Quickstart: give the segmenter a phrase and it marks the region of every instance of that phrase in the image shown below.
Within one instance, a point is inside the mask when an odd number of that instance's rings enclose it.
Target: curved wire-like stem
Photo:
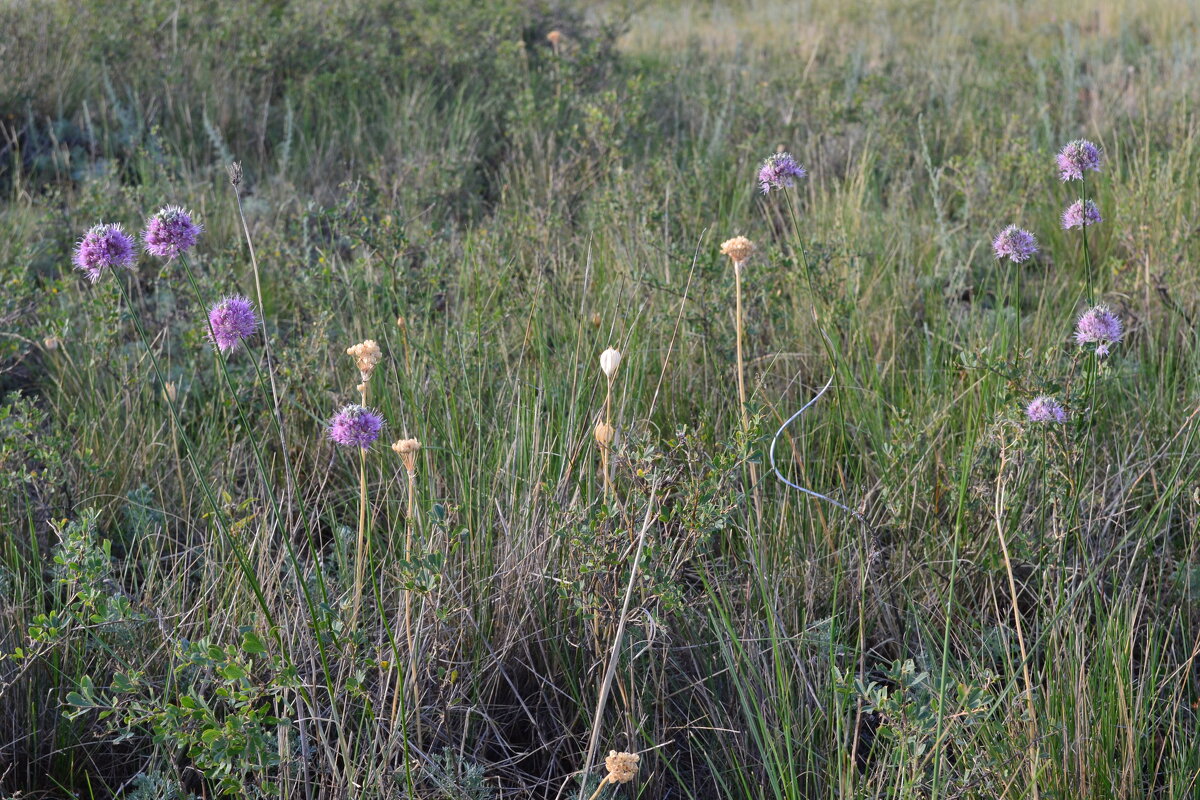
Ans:
[[[788,427],[823,396],[832,385],[835,375],[831,375],[822,388],[802,407],[788,418],[779,428],[773,436],[769,450],[769,463],[776,477],[785,485],[807,495],[827,502],[847,512],[868,527],[870,527],[865,517],[858,511],[826,495],[796,484],[783,475],[776,464],[775,451],[778,441]]]

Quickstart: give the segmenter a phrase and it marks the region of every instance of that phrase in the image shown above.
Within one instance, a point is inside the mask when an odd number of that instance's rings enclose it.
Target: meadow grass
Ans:
[[[399,0],[228,4],[36,1],[0,7],[0,115],[0,525],[0,792],[15,797],[559,798],[1193,798],[1200,795],[1200,456],[1197,82],[1200,13],[1186,0],[1008,3],[811,0],[611,5]],[[186,260],[142,259],[91,284],[70,266],[75,241],[101,220],[132,228],[167,203],[190,207],[206,229]],[[369,338],[383,350],[368,395],[388,424],[365,457],[329,442],[325,424],[339,407],[362,400],[350,347]],[[1082,236],[1058,221],[1079,186],[1058,181],[1054,153],[1078,137],[1101,144],[1104,165],[1085,182],[1105,219]],[[255,301],[262,325],[237,351],[215,353],[205,319],[210,302],[237,292]],[[1071,338],[1091,293],[1122,316],[1127,334],[1102,362]],[[782,147],[809,170],[788,199],[758,191],[757,166]],[[1041,252],[1020,266],[995,259],[990,240],[1010,222],[1037,234]],[[1070,416],[1064,425],[1031,425],[1024,408],[1036,395],[1056,396]],[[757,245],[737,280],[720,243],[742,233]],[[639,754],[632,782],[604,776],[608,751]],[[832,387],[771,444],[776,430],[827,383]],[[611,382],[599,358],[611,346],[622,354]]]

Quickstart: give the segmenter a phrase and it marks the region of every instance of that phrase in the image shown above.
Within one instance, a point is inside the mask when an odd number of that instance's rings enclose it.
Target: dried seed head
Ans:
[[[632,753],[611,751],[605,760],[605,765],[608,771],[608,780],[613,783],[628,783],[637,775],[639,756]]]
[[[615,433],[613,426],[607,422],[601,421],[595,426],[594,433],[595,440],[600,447],[606,449],[611,446]]]
[[[564,38],[563,33],[556,29],[549,32],[546,37],[553,48],[557,49]]]
[[[595,328],[599,328],[602,322],[601,316],[598,312],[594,312],[591,316],[590,320],[593,327]]]
[[[347,349],[347,354],[355,358],[356,365],[360,372],[364,384],[368,381],[374,369],[382,358],[381,349],[375,341],[368,339]]]
[[[406,330],[406,320],[404,316],[398,316],[396,322],[397,327],[401,330]]]
[[[415,438],[397,440],[392,444],[392,448],[401,458],[406,470],[411,474],[415,473],[416,465],[416,455],[421,447],[421,443]]]
[[[242,167],[239,162],[232,162],[227,166],[227,170],[231,185],[236,188],[240,185],[243,175]]]
[[[617,350],[610,347],[600,354],[600,362],[603,372],[610,381],[614,378],[616,372],[622,359],[621,353]]]
[[[175,403],[177,396],[177,386],[175,382],[165,382],[165,392],[170,402]]]
[[[48,336],[44,338],[43,343],[44,348],[49,351],[56,350],[59,345],[61,340],[55,336]]]
[[[730,258],[737,269],[747,261],[754,252],[756,248],[752,241],[743,236],[737,236],[722,243],[720,252]]]

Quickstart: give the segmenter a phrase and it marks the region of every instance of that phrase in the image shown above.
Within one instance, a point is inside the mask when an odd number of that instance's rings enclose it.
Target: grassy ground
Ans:
[[[1,7],[0,144],[0,525],[0,792],[19,797],[586,798],[599,786],[608,750],[641,753],[635,781],[598,787],[603,798],[1195,798],[1200,791],[1200,440],[1200,282],[1197,10],[1186,0],[1012,3],[912,0],[648,4],[644,7],[366,0],[225,3],[33,1]],[[75,240],[99,220],[135,229],[166,203],[191,207],[206,231],[186,262],[151,259],[90,285],[69,263]],[[363,460],[324,438],[325,420],[358,395],[349,345],[373,337],[385,354],[368,390],[388,427]],[[1079,136],[1103,145],[1104,168],[1085,183],[1105,217],[1086,237],[1058,223],[1080,185],[1058,182],[1054,153]],[[205,343],[207,303],[233,291],[261,300],[263,330],[224,360]],[[1102,363],[1071,339],[1090,292],[1122,315],[1128,334]],[[718,246],[737,233],[759,245],[741,276],[747,417],[738,402],[734,272]],[[624,353],[612,387],[612,491],[606,492],[593,430],[606,404],[599,354],[610,345]],[[837,363],[833,387],[782,436],[775,452],[783,475],[861,513],[862,519],[782,485],[766,464],[774,430],[822,387]],[[756,167],[782,146],[810,170],[791,194],[757,192]],[[989,241],[1009,222],[1036,232],[1042,252],[1021,267],[994,260]],[[1065,403],[1066,425],[1031,425],[1022,410],[1039,393]],[[411,508],[408,472],[386,441],[420,438]],[[255,269],[225,166],[236,159]]]

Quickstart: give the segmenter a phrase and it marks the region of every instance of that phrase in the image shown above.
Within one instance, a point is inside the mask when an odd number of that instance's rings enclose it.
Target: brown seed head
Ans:
[[[561,31],[556,29],[551,31],[547,35],[547,39],[552,46],[557,49],[564,37]]]
[[[755,251],[755,246],[752,241],[743,236],[737,236],[722,243],[720,252],[729,257],[737,267],[746,262]]]
[[[392,444],[392,448],[401,458],[406,470],[411,474],[415,472],[416,466],[415,460],[417,453],[421,447],[421,443],[415,438],[397,440]]]
[[[382,360],[382,352],[376,341],[368,339],[347,349],[347,354],[355,358],[356,365],[360,372],[363,383],[369,381],[371,374],[376,366]]]
[[[46,336],[43,341],[43,345],[46,350],[55,350],[59,347],[61,340],[56,336]]]
[[[605,765],[608,771],[608,779],[614,783],[628,783],[637,775],[639,756],[632,753],[611,751],[605,760]]]
[[[170,402],[175,403],[177,396],[177,386],[175,382],[166,382],[164,386],[166,394]]]
[[[232,162],[227,166],[227,170],[231,185],[236,188],[240,185],[243,175],[242,167],[239,162]]]

